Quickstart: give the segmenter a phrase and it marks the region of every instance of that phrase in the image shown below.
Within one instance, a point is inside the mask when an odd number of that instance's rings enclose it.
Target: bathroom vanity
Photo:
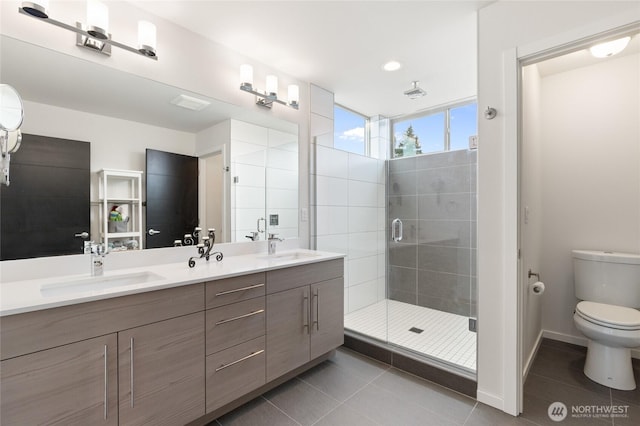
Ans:
[[[152,272],[136,269],[121,271],[95,280],[78,277],[37,280],[4,284],[0,333],[0,419],[2,424],[52,424],[159,425],[204,424],[323,360],[343,342],[343,255],[302,250],[270,256],[258,254],[231,256],[220,263],[200,264],[190,271],[185,263],[157,266]]]

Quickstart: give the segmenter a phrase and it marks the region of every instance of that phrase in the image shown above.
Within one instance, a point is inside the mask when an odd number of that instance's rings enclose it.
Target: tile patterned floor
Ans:
[[[388,342],[413,351],[430,356],[463,368],[471,373],[476,373],[476,333],[468,331],[468,317],[449,313],[392,300],[384,300],[346,315],[344,320],[345,328],[375,339]],[[413,326],[425,331],[418,334],[409,331]],[[387,330],[387,323],[391,325]]]
[[[473,399],[343,348],[339,349],[334,357],[211,423],[210,426],[410,426],[440,426],[457,425],[461,426],[564,425],[640,425],[640,390],[628,392],[616,391],[593,383],[582,374],[585,352],[583,348],[545,340],[540,349],[525,385],[525,412],[519,417],[513,417],[477,402]],[[572,405],[595,405],[600,406],[621,405],[628,406],[628,417],[611,419],[567,417],[563,422],[553,422],[547,413],[550,402],[561,401],[571,410]],[[636,378],[640,383],[640,362],[636,366]]]

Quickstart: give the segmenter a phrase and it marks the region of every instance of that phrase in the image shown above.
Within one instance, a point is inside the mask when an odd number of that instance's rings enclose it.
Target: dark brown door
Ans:
[[[24,134],[20,149],[11,156],[11,180],[9,186],[0,185],[0,259],[7,260],[83,253],[84,239],[74,235],[90,231],[90,143],[35,135]]]
[[[146,248],[172,247],[175,240],[182,240],[185,234],[191,233],[198,224],[198,158],[179,154],[147,149],[146,158]]]

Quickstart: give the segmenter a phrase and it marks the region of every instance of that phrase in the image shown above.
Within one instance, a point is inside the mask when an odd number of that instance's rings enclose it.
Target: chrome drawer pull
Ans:
[[[219,367],[215,369],[215,372],[217,372],[227,368],[244,361],[263,353],[265,349],[254,352],[244,357],[232,362],[228,364],[223,364]]]
[[[264,287],[264,283],[260,283],[262,284],[258,284],[236,289],[220,292],[215,294],[216,297],[243,291],[257,288]]]
[[[221,320],[215,323],[216,326],[219,325],[238,320],[256,315],[264,312],[265,310],[264,309],[260,309],[260,310],[255,311],[228,319]]]
[[[134,406],[134,339],[132,336],[130,339],[130,407],[133,408]]]

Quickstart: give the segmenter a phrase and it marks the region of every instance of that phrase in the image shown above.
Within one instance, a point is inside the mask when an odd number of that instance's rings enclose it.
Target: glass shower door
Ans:
[[[388,201],[387,222],[389,229],[387,245],[388,296],[387,309],[388,323],[387,330],[389,343],[470,372],[475,372],[475,333],[469,331],[469,318],[475,311],[475,266],[475,188],[476,150],[459,150],[406,158],[389,160],[387,193]]]

